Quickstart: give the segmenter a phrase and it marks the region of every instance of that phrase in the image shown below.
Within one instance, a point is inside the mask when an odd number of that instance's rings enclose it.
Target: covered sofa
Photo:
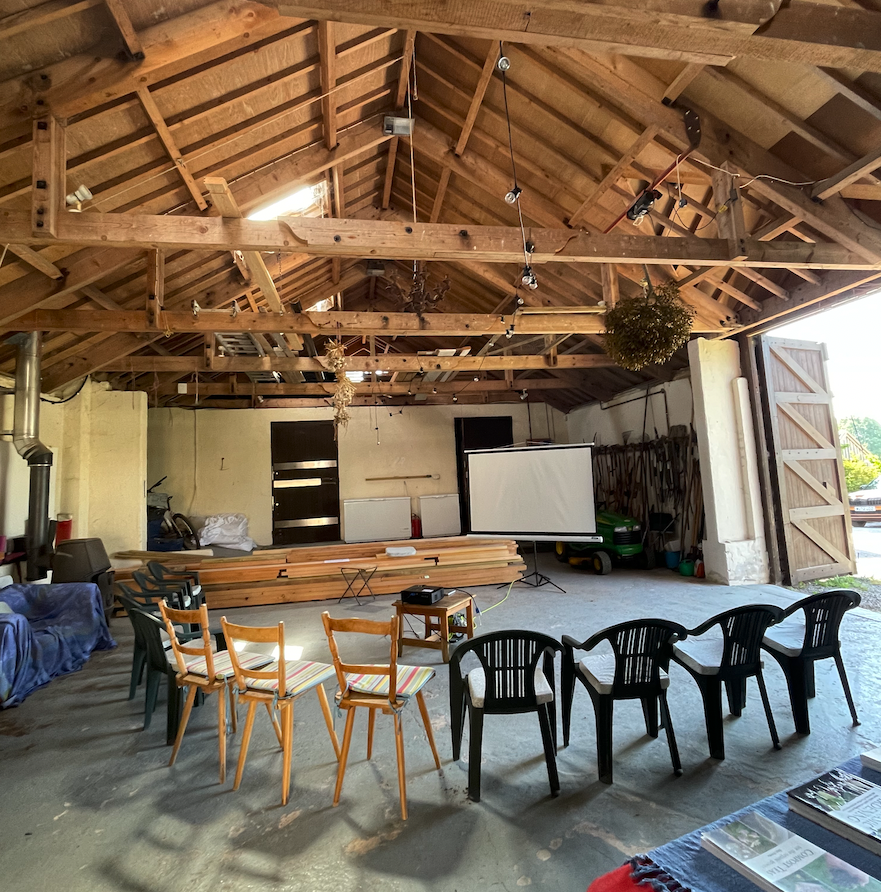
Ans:
[[[100,590],[93,583],[67,583],[47,585],[13,585],[0,589],[0,708],[18,705],[31,693],[54,678],[80,669],[94,650],[105,650],[117,646],[107,627]]]

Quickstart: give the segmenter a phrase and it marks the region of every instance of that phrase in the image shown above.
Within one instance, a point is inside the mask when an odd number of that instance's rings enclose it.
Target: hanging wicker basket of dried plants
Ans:
[[[681,300],[677,283],[672,280],[654,288],[647,280],[643,295],[624,300],[605,314],[605,345],[607,353],[623,368],[636,372],[648,365],[665,363],[689,339],[694,319],[694,310]]]
[[[346,374],[348,363],[343,343],[329,339],[325,348],[325,356],[324,365],[335,375],[336,383],[333,399],[335,435],[341,427],[346,427],[350,418],[348,408],[352,402],[355,394],[355,387]]]

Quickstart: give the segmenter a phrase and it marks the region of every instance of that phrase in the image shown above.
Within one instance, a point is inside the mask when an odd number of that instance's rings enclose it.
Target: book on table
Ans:
[[[881,747],[877,747],[862,754],[860,758],[864,766],[879,772],[881,772]]]
[[[863,847],[877,855],[881,855],[881,786],[841,769],[834,769],[807,783],[788,791],[788,802],[790,810]]]
[[[881,892],[881,881],[877,880],[753,810],[717,828],[702,834],[701,846],[767,892]]]

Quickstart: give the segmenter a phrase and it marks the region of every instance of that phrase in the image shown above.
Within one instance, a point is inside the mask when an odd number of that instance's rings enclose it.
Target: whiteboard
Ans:
[[[343,536],[346,543],[407,539],[411,538],[411,506],[409,497],[386,498],[343,500]]]
[[[537,541],[602,541],[596,534],[591,444],[514,447],[490,450],[466,451],[471,529],[471,535],[499,536]]]

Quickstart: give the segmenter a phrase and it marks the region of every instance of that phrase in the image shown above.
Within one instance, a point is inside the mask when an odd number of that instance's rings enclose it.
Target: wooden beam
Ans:
[[[0,325],[9,328],[18,316],[64,297],[75,294],[85,286],[92,284],[124,267],[143,256],[143,250],[86,250],[77,252],[65,258],[66,277],[61,280],[50,280],[41,272],[30,273],[0,288]]]
[[[614,264],[601,264],[603,297],[606,308],[610,310],[617,306],[619,299],[619,284],[617,268]]]
[[[877,148],[856,161],[836,175],[820,182],[812,190],[811,194],[813,198],[823,200],[839,192],[845,187],[881,166],[881,148]]]
[[[450,167],[446,166],[442,169],[430,216],[430,223],[437,223],[440,215],[441,209],[447,190],[451,175]]]
[[[208,205],[186,164],[170,130],[167,125],[150,91],[146,87],[138,90],[137,95],[143,109],[155,130],[166,152],[176,167],[187,189],[200,210],[206,210]]]
[[[148,327],[160,329],[160,314],[164,308],[165,290],[165,256],[162,250],[157,249],[148,251],[147,258],[146,289],[146,312]]]
[[[499,56],[499,48],[494,40],[490,46],[474,93],[458,140],[454,151],[456,155],[462,155],[465,150],[474,125]]]
[[[277,252],[319,256],[364,257],[374,256],[404,260],[469,260],[516,263],[522,261],[522,238],[519,228],[452,224],[410,223],[354,219],[284,218],[269,221],[168,215],[105,214],[64,214],[58,224],[58,243],[121,248],[155,248],[211,251],[232,250]],[[533,229],[529,234],[535,245],[533,262],[598,263],[607,262],[662,265],[737,266],[822,269],[881,269],[881,259],[873,261],[836,243],[742,240],[742,256],[732,256],[730,240],[668,237],[649,237],[615,233],[603,235],[568,229]],[[29,217],[21,212],[0,210],[0,243],[37,244],[39,239],[31,235]]]
[[[105,0],[79,0],[79,2],[69,2],[69,0],[49,0],[34,7],[4,16],[0,21],[0,41],[8,39],[17,34],[46,25],[58,20],[103,4]]]
[[[356,395],[399,396],[414,396],[418,394],[458,394],[464,390],[470,393],[496,393],[527,388],[532,391],[541,391],[571,389],[571,382],[556,378],[514,378],[511,382],[504,380],[484,380],[477,382],[433,382],[426,384],[390,382],[361,382],[354,385]],[[182,392],[204,396],[241,393],[245,390],[250,394],[265,396],[309,396],[334,395],[335,383],[330,381],[322,383],[278,384],[233,385],[229,383],[212,383],[186,384],[184,392],[175,387],[174,392]]]
[[[22,245],[8,244],[9,251],[16,255],[23,261],[33,268],[38,270],[53,279],[61,279],[65,276],[60,268],[48,260],[41,254],[27,246]]]
[[[415,46],[416,30],[408,30],[405,36],[401,70],[399,76],[395,98],[395,109],[401,109],[407,94]],[[394,175],[396,157],[400,139],[399,137],[393,137],[390,142],[385,174],[381,205],[384,210],[389,207]]]
[[[464,0],[451,0],[440,5],[434,0],[413,0],[391,3],[386,0],[277,0],[280,13],[300,18],[331,19],[370,25],[392,25],[430,32],[548,46],[573,47],[590,54],[613,53],[723,65],[735,57],[748,57],[778,62],[795,62],[881,72],[881,15],[875,11],[805,2],[782,8],[779,3],[744,2],[728,8],[718,20],[704,16],[705,4],[698,2],[654,5],[651,12],[639,5],[610,2],[571,5],[552,2],[488,4]]]
[[[676,77],[665,90],[663,98],[667,103],[671,103],[677,99],[690,85],[693,81],[701,72],[705,70],[706,66],[698,63],[687,63]]]
[[[586,215],[589,210],[597,204],[605,193],[616,184],[631,164],[638,156],[656,137],[658,130],[656,126],[650,124],[640,135],[585,199],[569,219],[570,225],[575,225]]]
[[[33,125],[32,191],[31,196],[31,233],[46,240],[57,235],[57,225],[64,208],[66,188],[66,127],[52,114],[44,114],[35,119]]]
[[[560,312],[520,314],[513,316],[445,313],[428,313],[422,317],[409,313],[313,312],[280,316],[264,313],[233,313],[225,311],[180,312],[166,310],[162,315],[162,330],[182,333],[223,332],[280,332],[306,334],[315,336],[338,332],[362,335],[428,337],[445,336],[465,337],[480,334],[503,334],[512,328],[516,334],[580,334],[603,333],[603,319],[595,314]],[[110,332],[151,332],[145,313],[136,311],[108,312],[73,310],[38,310],[16,319],[16,328],[20,330]]]
[[[633,86],[626,76],[637,66],[623,59],[612,68],[603,61],[581,54],[573,57],[570,50],[554,50],[559,55],[576,59],[591,89],[612,104],[622,108],[645,125],[655,124],[674,147],[685,149],[687,141],[680,112],[667,108]],[[767,198],[794,215],[799,215],[810,225],[825,235],[861,254],[872,262],[881,262],[881,235],[859,221],[849,210],[834,202],[818,205],[798,189],[772,179],[754,179],[750,187],[752,191]],[[754,177],[758,174],[796,182],[806,179],[804,174],[790,166],[704,109],[695,106],[701,121],[701,145],[692,155],[696,159],[720,167],[726,160],[734,164],[739,174]]]
[[[819,67],[816,73],[828,84],[832,86],[837,92],[859,107],[863,111],[881,122],[881,100],[856,82],[851,80],[845,75],[830,68]]]
[[[321,107],[324,126],[324,136],[325,146],[329,152],[337,146],[337,105],[334,93],[336,85],[336,46],[334,36],[335,25],[332,21],[323,20],[318,22],[318,35],[320,84],[322,93]]]
[[[547,355],[517,354],[491,356],[436,356],[428,354],[390,354],[374,357],[359,354],[349,355],[348,370],[374,373],[381,371],[396,374],[438,372],[454,372],[469,373],[514,370],[571,370],[616,367],[614,361],[604,353],[589,354],[579,353],[558,355],[555,363]],[[188,373],[215,371],[229,374],[267,371],[326,372],[327,368],[319,358],[299,357],[215,357],[211,370],[206,366],[203,356],[139,356],[118,358],[103,365],[101,370],[136,374],[173,372]]]
[[[145,56],[141,42],[133,26],[130,18],[121,1],[122,0],[105,0],[106,5],[121,35],[129,57],[134,61],[139,62],[144,60]]]

